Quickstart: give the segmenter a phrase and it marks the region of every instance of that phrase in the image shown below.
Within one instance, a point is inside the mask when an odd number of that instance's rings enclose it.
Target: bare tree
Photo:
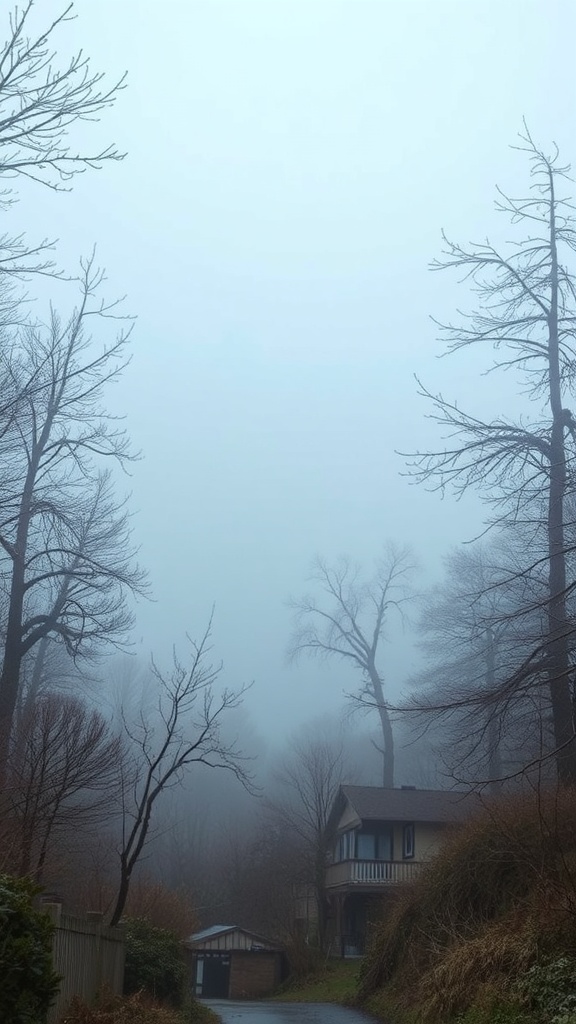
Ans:
[[[328,826],[330,812],[339,787],[343,780],[344,762],[344,747],[341,735],[324,735],[321,726],[314,725],[305,736],[293,740],[274,777],[280,788],[276,797],[267,799],[269,824],[281,824],[301,844],[302,852],[300,869],[296,882],[313,887],[316,906],[317,934],[319,948],[324,949],[326,932],[325,875],[331,836]]]
[[[18,397],[0,433],[0,585],[7,607],[0,676],[0,764],[5,763],[20,689],[23,660],[36,644],[49,636],[64,644],[72,657],[93,653],[101,642],[122,642],[131,622],[125,601],[129,591],[142,591],[144,577],[135,564],[125,503],[115,497],[106,463],[125,464],[131,457],[127,437],[114,419],[106,414],[101,404],[104,392],[125,366],[128,331],[121,332],[110,344],[95,346],[85,330],[92,319],[114,317],[114,305],[108,307],[96,298],[102,276],[90,259],[82,267],[80,304],[63,324],[53,311],[48,325],[27,328],[9,350],[0,354],[2,378],[17,382]]]
[[[408,582],[413,565],[409,551],[390,548],[386,556],[378,562],[373,578],[365,580],[358,569],[342,558],[334,567],[322,559],[315,560],[311,579],[320,591],[320,598],[310,595],[291,603],[295,610],[295,626],[289,650],[292,659],[303,653],[326,658],[339,657],[354,664],[365,680],[360,690],[352,699],[358,703],[377,709],[382,736],[383,786],[394,786],[394,741],[392,723],[384,692],[384,678],[379,662],[380,646],[391,611],[399,614],[408,597]]]
[[[508,215],[514,224],[525,224],[528,234],[502,252],[488,242],[464,247],[446,240],[445,256],[433,266],[438,269],[454,269],[472,281],[481,303],[479,310],[455,324],[440,325],[451,353],[479,345],[498,353],[496,367],[520,374],[522,390],[533,400],[533,419],[514,422],[503,417],[487,420],[462,412],[456,404],[420,388],[433,410],[431,417],[449,430],[451,446],[441,451],[425,451],[411,457],[412,472],[418,478],[441,488],[451,485],[458,493],[475,486],[495,505],[497,522],[533,521],[535,511],[545,502],[547,596],[545,632],[508,684],[525,687],[528,678],[535,687],[546,685],[550,696],[554,736],[554,754],[560,779],[566,783],[576,783],[576,740],[572,691],[573,664],[570,655],[571,622],[567,610],[567,595],[573,585],[567,579],[566,501],[573,487],[576,423],[567,403],[575,372],[576,280],[568,268],[576,246],[576,233],[571,202],[559,193],[568,171],[559,164],[557,151],[550,157],[537,147],[526,130],[519,147],[530,159],[532,186],[527,198],[516,200],[499,191],[498,209]]]
[[[110,85],[106,82],[104,74],[92,72],[89,59],[81,51],[60,65],[52,43],[60,28],[73,17],[73,3],[67,4],[55,18],[40,25],[35,24],[35,0],[29,0],[10,14],[7,37],[0,50],[0,174],[8,178],[23,175],[53,189],[60,189],[75,175],[88,167],[99,168],[105,160],[122,160],[122,155],[113,144],[89,153],[74,149],[68,138],[70,128],[77,122],[96,120],[101,112],[114,104],[125,77]]]
[[[20,720],[10,764],[10,790],[12,797],[12,819],[16,821],[19,839],[15,870],[22,875],[31,874],[40,882],[50,852],[59,839],[85,834],[108,815],[112,796],[118,791],[122,751],[120,739],[111,733],[108,723],[101,714],[74,697],[48,693],[43,695]]]
[[[541,571],[525,572],[526,549],[534,556],[534,537],[518,529],[504,531],[489,544],[481,543],[455,549],[445,558],[445,578],[422,599],[418,626],[421,650],[425,653],[425,667],[411,682],[417,691],[408,702],[408,707],[432,716],[442,729],[445,766],[456,781],[488,786],[497,791],[505,780],[515,777],[529,751],[536,753],[535,742],[541,731],[541,718],[544,713],[543,701],[521,687],[509,689],[506,684],[542,634],[546,586]]]
[[[80,51],[67,59],[60,59],[56,49],[60,32],[74,16],[72,3],[65,5],[55,17],[40,19],[40,5],[31,0],[26,0],[22,7],[15,7],[7,18],[4,41],[0,43],[0,176],[8,185],[0,197],[0,209],[6,209],[16,198],[12,183],[19,178],[33,181],[57,191],[68,189],[71,178],[89,168],[98,169],[104,162],[121,160],[123,155],[113,144],[86,150],[75,146],[71,134],[75,125],[98,120],[100,114],[113,105],[124,84],[124,77],[109,83],[104,74],[92,70],[89,59]],[[24,272],[52,272],[52,265],[46,254],[52,243],[45,241],[30,246],[22,236],[3,233],[0,237],[0,273],[4,278],[4,288],[0,300],[0,322],[19,320],[22,316],[17,301],[6,283]]]
[[[239,750],[235,741],[226,741],[221,734],[222,717],[241,703],[246,686],[234,691],[224,689],[216,694],[215,685],[220,669],[209,664],[211,621],[199,643],[190,639],[191,655],[190,665],[183,665],[175,655],[173,669],[169,676],[162,674],[156,665],[152,665],[159,692],[155,713],[141,713],[137,722],[132,725],[125,716],[124,729],[133,753],[133,770],[125,779],[122,844],[119,852],[120,870],[118,889],[110,924],[117,924],[125,907],[133,874],[149,836],[154,807],[162,793],[181,782],[186,771],[193,764],[229,771],[246,787],[250,787],[250,777],[245,758]]]

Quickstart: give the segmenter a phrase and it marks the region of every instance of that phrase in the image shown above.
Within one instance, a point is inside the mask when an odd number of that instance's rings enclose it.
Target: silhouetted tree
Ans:
[[[382,738],[381,752],[383,761],[382,784],[388,787],[394,786],[394,741],[392,723],[384,692],[384,677],[379,663],[380,653],[379,647],[391,612],[399,612],[408,598],[408,582],[413,566],[409,550],[390,549],[386,556],[377,563],[372,579],[363,578],[360,570],[343,558],[333,567],[321,558],[314,563],[311,579],[320,593],[319,598],[312,594],[291,603],[296,610],[294,630],[289,651],[292,659],[304,652],[312,656],[339,657],[354,664],[364,678],[362,689],[351,699],[368,707],[374,707],[378,713]]]
[[[64,644],[71,657],[92,654],[101,643],[122,642],[132,621],[126,603],[127,592],[143,590],[143,575],[134,563],[126,506],[115,497],[106,463],[124,464],[131,457],[127,437],[115,420],[106,414],[101,404],[105,388],[118,376],[126,362],[126,331],[109,344],[94,345],[85,330],[92,319],[114,316],[114,305],[108,307],[96,298],[102,276],[89,259],[82,267],[79,305],[64,324],[54,312],[48,325],[27,328],[0,356],[0,378],[17,382],[18,397],[0,430],[0,578],[6,598],[6,623],[2,638],[0,682],[0,766],[6,763],[12,726],[20,690],[23,660],[36,644],[49,636]]]
[[[58,191],[68,189],[73,176],[89,168],[98,169],[104,162],[121,160],[123,156],[114,144],[92,149],[74,146],[74,126],[98,119],[100,114],[113,105],[124,83],[124,78],[108,83],[104,74],[92,70],[89,58],[81,51],[68,58],[59,58],[57,47],[60,30],[74,17],[72,2],[66,5],[51,19],[33,0],[27,0],[22,6],[7,10],[5,28],[0,32],[0,87],[0,176],[7,184],[0,198],[0,208],[5,208],[17,199],[14,183],[19,177]],[[5,233],[0,236],[0,277],[4,277],[4,287],[0,294],[0,323],[22,317],[8,284],[23,271],[49,271],[51,267],[46,250],[51,247],[46,241],[31,245],[18,233],[12,236]],[[3,386],[0,408],[9,398]]]
[[[465,413],[455,404],[422,388],[421,392],[432,406],[431,418],[449,430],[450,444],[445,450],[420,452],[410,458],[414,477],[442,489],[450,485],[459,493],[476,486],[495,507],[497,522],[532,521],[545,504],[546,551],[543,557],[547,579],[545,630],[532,650],[505,683],[510,688],[548,688],[553,726],[553,753],[562,782],[576,783],[576,743],[572,687],[574,669],[570,653],[571,621],[567,611],[567,596],[573,585],[567,578],[566,500],[573,489],[573,471],[576,448],[576,423],[567,404],[575,373],[576,279],[569,268],[576,246],[576,234],[571,202],[558,192],[567,178],[567,169],[559,164],[557,151],[550,157],[537,147],[526,130],[519,145],[531,162],[532,186],[527,198],[516,200],[499,191],[498,208],[516,224],[526,225],[527,235],[501,251],[488,242],[466,247],[446,240],[445,256],[433,265],[438,269],[453,269],[472,282],[480,301],[479,310],[453,324],[440,325],[451,353],[479,345],[497,354],[496,368],[519,373],[523,390],[533,401],[525,416],[515,422],[502,416],[487,420]],[[529,573],[541,558],[539,551],[526,569]]]
[[[37,700],[20,719],[10,762],[10,791],[12,795],[11,823],[17,827],[18,841],[14,869],[21,875],[31,874],[40,882],[50,852],[62,837],[85,834],[109,815],[111,798],[117,797],[121,775],[122,744],[102,715],[76,698],[67,695],[47,693]]]
[[[142,710],[135,724],[125,716],[124,731],[132,753],[132,766],[125,778],[122,840],[119,852],[120,869],[118,889],[110,923],[117,924],[124,910],[133,874],[149,836],[154,806],[163,792],[181,782],[187,769],[194,764],[230,771],[245,787],[250,787],[250,775],[245,758],[234,741],[226,741],[221,734],[221,722],[226,713],[240,704],[246,687],[233,691],[226,689],[216,692],[215,685],[220,669],[209,664],[211,622],[199,643],[191,640],[191,659],[188,665],[182,664],[175,655],[171,675],[163,675],[153,662],[153,671],[158,687],[157,708]]]

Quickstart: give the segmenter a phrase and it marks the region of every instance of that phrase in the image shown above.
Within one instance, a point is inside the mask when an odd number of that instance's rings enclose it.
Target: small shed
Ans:
[[[281,945],[236,925],[214,925],[190,936],[185,943],[190,955],[192,992],[199,998],[211,998],[252,999],[269,993],[282,981],[283,961],[283,951]]]

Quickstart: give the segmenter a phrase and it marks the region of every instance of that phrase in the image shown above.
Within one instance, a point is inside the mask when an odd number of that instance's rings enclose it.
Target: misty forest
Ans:
[[[327,945],[324,875],[330,856],[332,810],[340,785],[475,792],[483,803],[536,792],[569,792],[576,782],[576,186],[572,176],[574,85],[552,52],[562,26],[542,30],[547,14],[531,6],[506,73],[506,97],[481,79],[484,60],[505,64],[519,6],[512,3],[495,30],[496,6],[445,5],[436,5],[374,3],[173,2],[165,16],[148,4],[25,2],[0,14],[0,722],[0,871],[32,880],[75,912],[101,911],[109,924],[140,917],[183,937],[213,924],[235,923],[286,944]],[[552,66],[559,103],[551,119],[538,88]],[[293,908],[304,892],[315,908],[304,924]]]

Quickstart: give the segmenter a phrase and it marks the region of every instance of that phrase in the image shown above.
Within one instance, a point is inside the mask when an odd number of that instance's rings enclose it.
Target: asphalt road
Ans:
[[[306,1003],[278,1003],[215,1001],[207,1001],[208,1005],[220,1016],[223,1024],[368,1024],[373,1019],[358,1011],[332,1004]]]

